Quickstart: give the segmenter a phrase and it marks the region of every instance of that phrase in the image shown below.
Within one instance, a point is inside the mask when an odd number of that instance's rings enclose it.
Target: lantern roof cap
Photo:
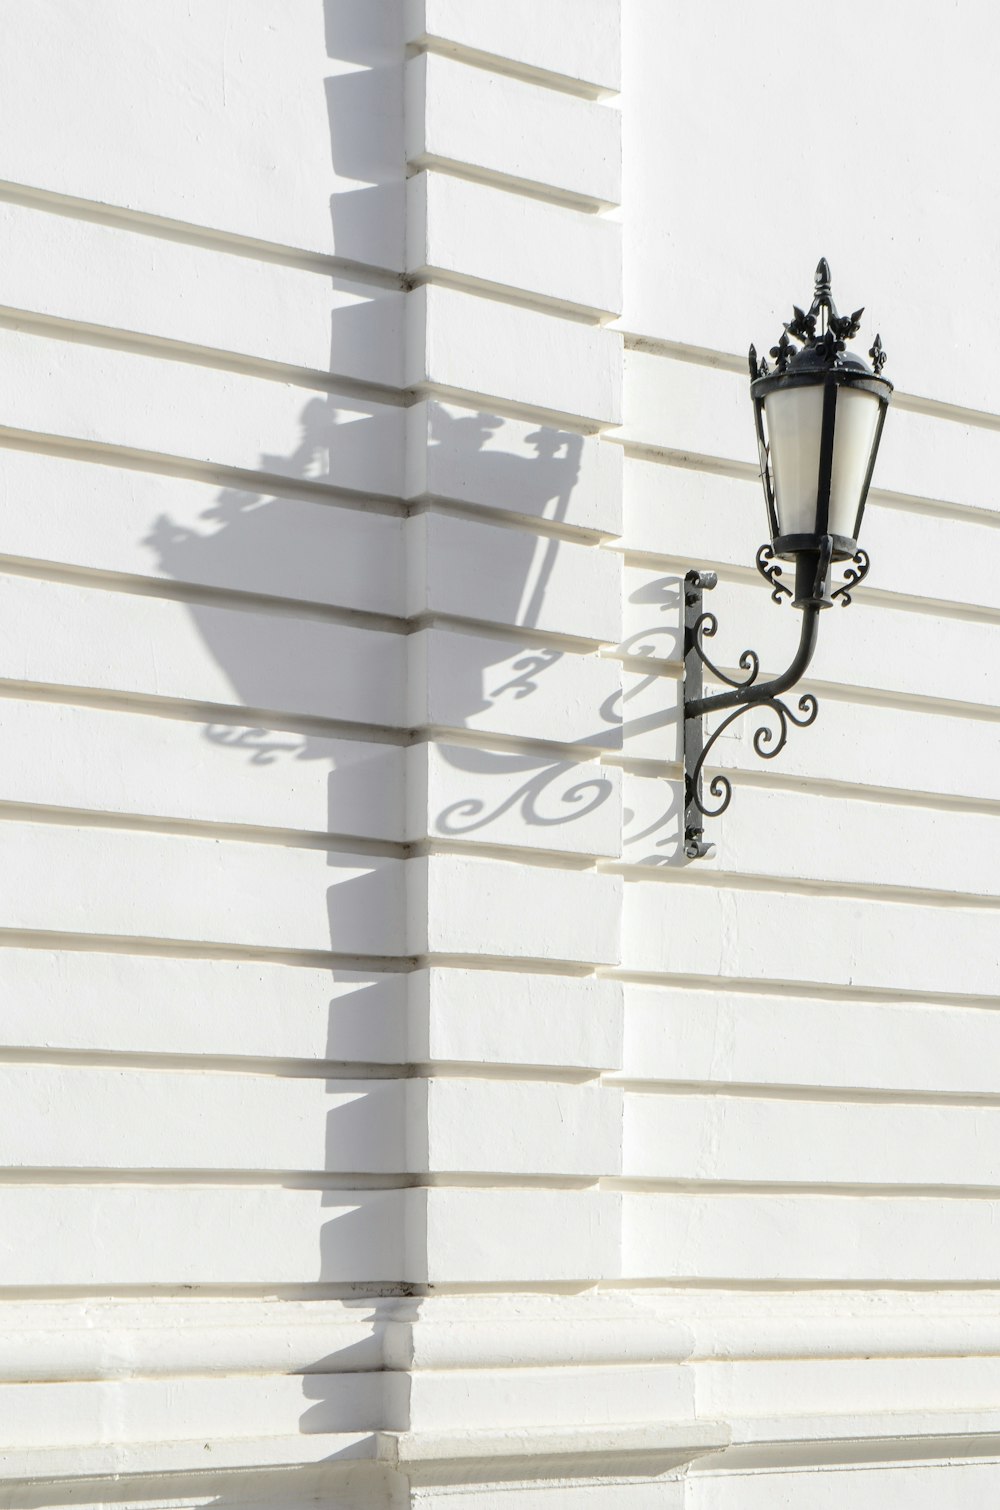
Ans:
[[[892,388],[880,375],[887,357],[878,334],[869,352],[871,366],[858,354],[846,351],[846,342],[858,334],[863,307],[847,315],[840,315],[832,298],[830,266],[826,258],[821,258],[816,268],[813,300],[807,312],[793,305],[793,318],[784,324],[782,335],[768,354],[775,359],[774,369],[770,368],[766,358],[758,362],[756,348],[751,344],[749,356],[751,381],[756,382],[759,378],[787,376],[820,377],[834,370],[876,378]]]

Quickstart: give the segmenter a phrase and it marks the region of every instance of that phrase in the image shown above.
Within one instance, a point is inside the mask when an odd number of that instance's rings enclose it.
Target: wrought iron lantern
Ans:
[[[807,314],[797,306],[771,353],[773,368],[749,347],[751,390],[770,537],[757,551],[756,564],[779,605],[786,596],[803,615],[798,650],[786,671],[772,680],[758,683],[760,664],[756,651],[744,650],[738,662],[743,678],[730,677],[710,660],[702,642],[717,632],[716,616],[703,610],[703,593],[718,582],[715,572],[688,571],[685,581],[685,853],[690,860],[707,854],[712,846],[704,838],[703,818],[719,816],[728,806],[733,792],[727,776],[713,775],[706,799],[701,775],[714,742],[739,715],[758,705],[774,716],[754,733],[753,748],[764,759],[774,758],[786,744],[789,722],[803,727],[813,722],[818,710],[815,697],[805,693],[794,712],[779,699],[804,675],[816,648],[819,612],[837,601],[846,606],[871,563],[857,543],[892,386],[881,374],[886,357],[878,334],[869,352],[871,366],[845,346],[859,332],[862,309],[841,317],[832,299],[830,267],[824,257],[816,269],[814,298]],[[705,697],[702,691],[704,668],[731,690]],[[706,738],[704,715],[734,709]],[[842,585],[831,591],[832,564],[847,562]],[[785,582],[779,561],[794,562],[794,589]]]

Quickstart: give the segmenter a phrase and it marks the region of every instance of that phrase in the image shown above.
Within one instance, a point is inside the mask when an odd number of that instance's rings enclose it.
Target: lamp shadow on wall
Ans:
[[[393,270],[404,265],[407,162],[404,139],[404,70],[406,58],[402,10],[396,0],[323,0],[326,52],[332,66],[325,86],[332,162],[339,184],[329,200],[335,254],[340,261],[357,263],[361,269],[382,266]]]
[[[320,1199],[332,1208],[321,1230],[317,1271],[302,1282],[344,1296],[363,1313],[372,1309],[374,1294],[406,1292],[406,1220],[395,1184],[420,1183],[403,1111],[407,1057],[406,924],[401,844],[373,840],[361,830],[372,807],[370,783],[383,783],[386,809],[403,819],[402,763],[422,753],[413,745],[371,742],[368,728],[331,758],[329,733],[295,729],[296,719],[262,720],[252,728],[235,713],[232,721],[204,723],[200,737],[220,760],[247,762],[279,790],[295,782],[304,762],[327,763],[327,824],[336,841],[329,851],[329,952],[358,958],[332,966],[327,1060],[343,1068],[343,1079],[327,1081],[332,1103],[317,1149],[315,1172],[334,1186],[360,1184],[356,1204],[340,1191]],[[444,632],[449,723],[460,733],[544,696],[545,682],[568,652],[530,639],[531,622],[542,608],[561,542],[527,529],[497,529],[501,555],[492,557],[489,596],[498,621],[525,624],[528,644],[506,634]],[[611,798],[612,784],[593,767],[542,750],[491,750],[441,741],[441,759],[459,792],[431,819],[439,836],[488,841],[504,821],[561,831]],[[371,572],[371,560],[349,558],[358,534],[345,530],[345,558],[328,567],[311,536],[289,530],[289,499],[276,481],[274,493],[230,486],[215,493],[200,529],[162,518],[147,541],[159,568],[183,583],[211,581],[223,556],[241,563],[241,574],[273,584],[275,598],[287,578]],[[568,505],[576,477],[579,438],[550,428],[530,433],[527,454],[503,448],[504,421],[492,414],[455,412],[439,415],[432,438],[474,487],[553,517]],[[293,686],[326,677],[328,668],[314,663],[316,616],[291,610],[266,615],[267,644],[249,616],[192,601],[187,610],[243,708],[264,710],[288,707]],[[302,407],[300,444],[286,456],[260,455],[260,472],[286,479],[291,497],[297,482],[315,481],[332,449],[351,471],[377,461],[386,441],[380,418],[343,410],[333,398],[313,397]],[[364,1429],[344,1397],[344,1357],[338,1352],[303,1377],[302,1432]],[[615,703],[593,709],[593,742],[614,745],[620,738],[620,710]],[[351,1079],[356,1064],[375,1066],[373,1079]],[[410,635],[398,634],[398,653],[405,656]],[[357,829],[345,828],[351,810],[361,814]],[[517,843],[511,831],[492,842]]]
[[[289,529],[290,501],[305,483],[312,501],[335,479],[356,478],[355,493],[400,442],[402,408],[330,393],[304,400],[299,441],[288,454],[261,454],[258,472],[280,481],[220,488],[198,529],[162,518],[147,542],[161,570],[186,585],[240,579],[276,602],[264,635],[248,615],[190,602],[191,619],[247,714],[203,725],[200,738],[222,761],[246,761],[276,785],[294,785],[305,761],[328,763],[327,833],[338,837],[329,848],[329,952],[346,960],[332,967],[327,1061],[342,1066],[359,1099],[330,1112],[318,1139],[312,1180],[356,1176],[358,1203],[333,1195],[321,1199],[339,1212],[323,1224],[315,1273],[301,1276],[308,1293],[340,1294],[365,1312],[376,1293],[406,1294],[407,1262],[402,1204],[392,1183],[420,1183],[399,1098],[407,1061],[406,924],[401,845],[384,836],[404,833],[402,764],[418,752],[387,727],[384,743],[371,743],[366,729],[354,743],[367,754],[331,756],[329,733],[311,733],[308,718],[266,718],[266,711],[294,707],[298,689],[324,688],[331,725],[340,724],[348,747],[352,714],[338,718],[337,691],[357,668],[315,664],[316,617],[330,617],[331,582],[364,581],[374,568],[358,531],[344,530],[344,548],[331,560],[328,530]],[[624,714],[620,699],[597,700],[586,724],[586,761],[558,753],[559,729],[547,747],[531,736],[536,717],[509,720],[506,713],[540,705],[570,650],[538,629],[563,542],[530,522],[565,522],[578,479],[582,441],[574,434],[544,425],[508,443],[502,417],[437,405],[429,446],[463,484],[447,497],[462,505],[488,498],[524,526],[498,529],[474,589],[477,624],[441,636],[448,660],[442,668],[443,725],[460,737],[435,741],[447,796],[421,813],[440,840],[518,847],[532,828],[547,831],[541,849],[573,852],[572,826],[612,800],[612,784],[593,762],[596,752],[620,748]],[[402,132],[402,61],[396,6],[325,0],[329,57],[352,66],[329,80],[328,102],[335,169],[352,186],[333,196],[332,215],[337,256],[375,262],[402,223],[405,172]],[[399,293],[350,282],[357,299],[332,314],[330,374],[363,376],[367,352],[393,339]],[[351,1427],[342,1411],[344,1355],[338,1353],[303,1376],[303,1432],[364,1428],[364,1409]],[[377,782],[392,822],[380,837],[365,829],[373,804],[359,796]],[[668,701],[632,725],[666,730],[677,714]],[[357,1065],[371,1067],[373,1079],[351,1079]],[[399,656],[412,640],[399,624]],[[332,278],[332,292],[343,293],[350,280]],[[223,559],[239,571],[216,571]]]
[[[329,734],[296,727],[296,718],[240,716],[238,710],[286,709],[292,688],[326,680],[329,668],[314,663],[317,615],[286,601],[280,611],[260,615],[189,601],[188,613],[234,692],[237,712],[200,726],[200,738],[219,760],[252,765],[276,792],[296,782],[305,762],[326,762],[330,873],[328,947],[333,955],[362,957],[331,966],[327,1061],[343,1068],[343,1079],[326,1082],[336,1103],[317,1139],[314,1178],[360,1185],[355,1204],[341,1192],[320,1198],[333,1209],[322,1227],[316,1271],[302,1276],[303,1286],[345,1296],[363,1314],[372,1310],[375,1294],[406,1292],[405,1223],[393,1173],[403,1185],[421,1182],[401,1109],[407,1051],[405,904],[401,863],[405,848],[345,827],[345,814],[373,809],[366,783],[383,783],[387,808],[402,817],[402,761],[420,753],[386,730],[387,743],[344,738],[342,755],[331,757]],[[317,537],[288,529],[289,505],[299,483],[316,482],[336,451],[337,465],[361,470],[377,461],[387,442],[382,419],[325,396],[305,399],[299,443],[288,455],[261,454],[259,472],[277,478],[272,492],[234,485],[214,492],[199,529],[162,517],[146,541],[159,569],[185,585],[224,577],[212,562],[240,562],[239,576],[258,581],[280,600],[284,581],[370,573],[372,561],[350,556],[361,536],[345,528],[345,553],[333,564],[317,553]],[[524,528],[496,529],[501,551],[490,560],[489,599],[498,622],[524,625],[527,642],[507,633],[444,631],[449,720],[459,733],[545,697],[545,681],[571,652],[530,636],[558,559],[560,540]],[[435,820],[439,834],[489,842],[504,820],[547,828],[556,836],[610,798],[611,785],[596,767],[544,750],[492,750],[442,742],[443,758],[459,794],[441,805]],[[520,511],[558,520],[569,506],[577,475],[580,438],[550,427],[530,432],[518,452],[504,447],[505,420],[489,413],[451,411],[439,414],[430,440],[483,495],[510,498]],[[304,1433],[355,1429],[343,1392],[345,1360],[339,1352],[302,1377]],[[592,708],[592,744],[613,749],[621,739],[621,708],[615,699]],[[352,1066],[374,1066],[374,1079],[352,1081]],[[332,501],[326,507],[347,522],[359,515]],[[402,657],[412,636],[397,634]],[[347,1080],[356,1099],[343,1104]]]
[[[427,754],[437,767],[427,772],[427,838],[444,840],[482,842],[517,848],[538,843],[527,830],[547,828],[554,851],[577,849],[571,827],[613,798],[613,784],[586,756],[557,756],[532,737],[533,726],[544,726],[551,746],[564,736],[549,716],[520,708],[526,699],[546,695],[546,682],[570,652],[538,630],[562,544],[559,538],[530,529],[533,519],[556,525],[566,520],[579,473],[583,442],[579,435],[544,425],[526,434],[517,453],[502,447],[505,420],[493,414],[467,414],[437,403],[432,409],[430,470],[436,475],[461,478],[466,498],[486,498],[524,519],[509,530],[495,526],[479,545],[473,609],[483,628],[474,637],[454,635],[448,648],[461,679],[448,701],[454,710],[446,726],[480,732],[476,747],[441,734]],[[595,750],[618,743],[621,713],[611,703],[594,706],[594,728],[586,738]],[[524,634],[526,643],[489,637],[496,628],[506,637],[512,628]],[[523,744],[523,748],[482,748],[493,743]],[[483,524],[490,527],[489,511],[483,511]]]

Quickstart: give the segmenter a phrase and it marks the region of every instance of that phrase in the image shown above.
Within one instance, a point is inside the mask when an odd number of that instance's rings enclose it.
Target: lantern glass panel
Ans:
[[[877,394],[857,387],[842,385],[838,391],[830,504],[829,528],[831,533],[856,538],[857,516],[876,433],[880,404]]]
[[[765,411],[779,535],[812,534],[816,532],[816,513],[824,388],[822,384],[790,386],[772,391],[765,399]]]
[[[771,392],[764,401],[778,525],[780,535],[811,534],[819,532],[817,518],[820,453],[825,384],[793,385]],[[823,531],[854,539],[859,508],[877,428],[880,404],[877,394],[849,384],[837,384],[828,525]]]

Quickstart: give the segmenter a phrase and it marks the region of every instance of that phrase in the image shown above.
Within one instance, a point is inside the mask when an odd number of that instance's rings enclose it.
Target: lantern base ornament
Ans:
[[[787,537],[776,542],[776,546],[785,546],[796,562],[795,591],[782,581],[782,567],[775,563],[781,552],[768,544],[760,545],[755,559],[756,569],[772,588],[771,597],[779,605],[784,597],[791,598],[794,607],[815,599],[818,568],[824,558],[828,567],[830,559],[837,560],[837,545],[851,548],[842,550],[840,559],[849,558],[853,564],[845,570],[845,583],[822,599],[821,606],[829,606],[838,601],[846,608],[852,600],[852,590],[869,574],[870,559],[864,550],[857,548],[856,542],[834,536],[832,557],[822,550],[818,558],[815,548],[810,558],[807,547],[816,545],[811,539],[803,546],[799,537]]]
[[[706,857],[715,846],[704,838],[704,819],[718,817],[729,807],[733,789],[729,777],[716,771],[704,791],[703,772],[715,743],[742,714],[758,708],[771,717],[755,730],[752,741],[755,754],[768,761],[779,755],[787,742],[790,726],[809,727],[818,715],[818,703],[811,692],[800,696],[794,710],[783,701],[781,696],[795,686],[810,665],[817,644],[819,612],[838,601],[845,607],[851,602],[851,590],[867,573],[871,564],[865,552],[855,549],[842,586],[830,592],[830,571],[835,542],[826,536],[815,550],[799,551],[795,558],[795,589],[784,583],[771,546],[762,544],[756,556],[757,569],[772,587],[771,599],[780,604],[787,596],[803,614],[798,650],[785,672],[769,681],[757,682],[761,661],[751,648],[741,653],[737,667],[746,674],[739,679],[720,669],[709,656],[702,642],[715,636],[719,625],[714,614],[704,610],[704,592],[716,588],[717,573],[692,570],[685,576],[684,745],[685,797],[684,855],[690,860]],[[705,697],[703,693],[704,670],[731,690]],[[731,710],[706,737],[705,715]]]

